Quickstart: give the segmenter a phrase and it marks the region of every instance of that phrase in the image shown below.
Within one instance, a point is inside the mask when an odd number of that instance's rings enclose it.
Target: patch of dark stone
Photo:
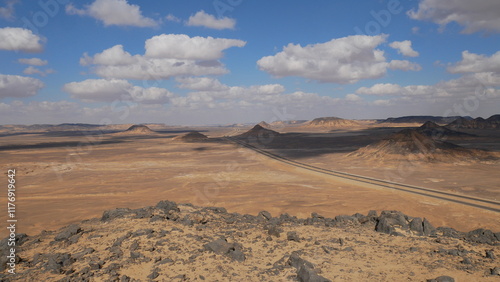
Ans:
[[[215,252],[213,253],[224,255],[236,261],[242,262],[246,259],[245,255],[242,250],[242,246],[240,244],[236,243],[228,243],[226,239],[225,238],[221,238],[206,244],[202,247],[205,249],[203,250]]]
[[[288,259],[287,264],[297,269],[297,273],[296,271],[298,281],[305,282],[331,282],[324,277],[320,276],[314,268],[314,265],[310,262],[300,257],[299,252],[292,252]]]
[[[427,279],[427,282],[455,282],[455,279],[449,276],[439,276],[439,277],[432,279]]]
[[[76,225],[77,224],[72,224],[62,229],[62,231],[57,234],[54,238],[54,241],[57,242],[64,241],[69,243],[70,244],[76,243],[81,236],[81,232],[83,231],[80,226]]]

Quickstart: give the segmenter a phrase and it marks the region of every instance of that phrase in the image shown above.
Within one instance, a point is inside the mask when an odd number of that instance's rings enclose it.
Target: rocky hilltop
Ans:
[[[265,210],[254,216],[227,212],[224,208],[202,207],[165,201],[161,201],[156,206],[137,209],[120,208],[104,212],[101,218],[92,219],[68,226],[56,231],[44,231],[35,236],[17,235],[16,275],[9,274],[6,269],[6,257],[2,256],[0,280],[7,281],[317,281],[498,281],[500,272],[499,262],[500,234],[484,229],[462,232],[446,227],[435,227],[425,219],[409,216],[396,211],[371,212],[367,214],[341,215],[334,218],[327,218],[315,213],[304,219],[285,214],[275,217]],[[3,254],[7,251],[7,238],[0,242]]]
[[[470,149],[459,146],[452,143],[441,141],[437,138],[433,138],[433,133],[427,135],[428,127],[423,127],[416,129],[405,129],[391,135],[383,140],[377,142],[366,146],[359,149],[349,154],[352,156],[376,159],[381,161],[399,159],[403,158],[418,161],[440,161],[444,162],[457,161],[491,160],[496,158],[494,155],[486,151],[475,149]],[[442,132],[447,133],[454,134],[451,130]]]

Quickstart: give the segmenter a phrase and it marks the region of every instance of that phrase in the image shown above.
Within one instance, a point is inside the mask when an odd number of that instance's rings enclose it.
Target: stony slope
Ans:
[[[17,235],[18,252],[16,275],[7,274],[4,268],[0,277],[1,281],[421,281],[449,275],[457,281],[499,281],[500,264],[497,257],[500,252],[500,233],[480,229],[465,233],[448,228],[435,228],[425,219],[411,217],[395,211],[385,211],[378,215],[374,210],[367,215],[339,216],[327,219],[315,213],[306,219],[298,219],[285,214],[275,217],[264,211],[255,216],[229,213],[223,208],[202,208],[186,204],[178,205],[172,202],[161,201],[156,206],[133,210],[124,208],[106,211],[100,219],[92,219],[68,226],[57,231],[45,231],[35,236]],[[0,243],[5,253],[6,239]]]

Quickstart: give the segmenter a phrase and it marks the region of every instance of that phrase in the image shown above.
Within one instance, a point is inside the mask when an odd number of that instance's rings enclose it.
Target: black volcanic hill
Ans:
[[[357,122],[352,120],[344,119],[336,117],[323,117],[314,119],[310,122],[309,122],[308,126],[315,127],[346,127],[357,126],[360,124]]]
[[[447,124],[459,118],[462,118],[468,120],[473,119],[470,117],[465,117],[455,116],[451,117],[431,116],[405,116],[401,117],[393,118],[392,117],[382,121],[379,123],[424,123],[428,121],[431,121],[435,123],[442,124]]]
[[[430,137],[439,139],[443,137],[461,137],[474,136],[474,135],[466,133],[455,131],[443,126],[441,126],[431,121],[428,121],[418,128],[417,127],[417,131],[421,133]]]
[[[155,131],[151,130],[148,126],[144,125],[132,125],[125,131],[124,132],[124,133],[131,134],[147,134],[156,133]]]
[[[494,115],[486,119],[480,117],[470,120],[462,118],[458,118],[452,122],[447,125],[448,128],[467,129],[495,129],[500,128],[500,115]]]
[[[386,160],[405,158],[423,161],[444,161],[442,162],[457,161],[484,160],[494,158],[491,154],[485,151],[473,149],[469,149],[447,142],[440,141],[436,139],[421,133],[416,129],[406,129],[391,135],[388,138],[361,148],[350,154],[352,156],[369,158],[373,158],[381,161]]]
[[[209,138],[205,135],[201,133],[196,131],[191,131],[193,132],[190,132],[181,136],[176,137],[173,139],[178,140],[179,140],[187,142],[193,142],[200,141],[208,139]]]
[[[258,124],[253,127],[253,128],[246,132],[236,136],[234,137],[241,138],[264,138],[266,139],[281,135],[277,132],[263,127],[259,124]]]

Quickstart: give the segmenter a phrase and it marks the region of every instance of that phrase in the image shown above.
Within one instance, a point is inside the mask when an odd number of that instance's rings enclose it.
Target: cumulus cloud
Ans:
[[[127,3],[127,0],[96,0],[91,4],[80,10],[71,4],[66,5],[66,13],[72,15],[89,16],[102,21],[105,26],[109,26],[113,25],[120,26],[153,27],[158,26],[158,22],[153,19],[143,16],[139,6]]]
[[[225,29],[234,29],[236,24],[236,20],[231,18],[225,17],[218,19],[214,16],[206,13],[202,10],[196,13],[195,15],[191,15],[187,21],[186,25],[191,26],[202,26],[208,28],[220,30]]]
[[[15,12],[14,5],[18,3],[20,1],[16,0],[9,0],[11,1],[6,1],[6,3],[5,7],[0,7],[0,18],[7,19],[5,20],[10,20],[14,19],[14,14]]]
[[[356,90],[356,94],[364,95],[387,96],[393,96],[403,98],[408,98],[422,100],[426,100],[440,98],[453,99],[464,98],[473,95],[479,92],[485,92],[482,94],[489,98],[495,98],[500,97],[500,74],[488,72],[463,75],[459,78],[440,82],[433,85],[413,85],[403,86],[396,84],[386,83],[376,84],[370,87],[362,87]]]
[[[166,79],[177,76],[189,76],[218,75],[227,73],[227,69],[221,64],[219,60],[223,55],[224,50],[231,47],[242,47],[247,43],[240,40],[206,37],[190,37],[186,35],[167,34],[163,34],[147,40],[145,44],[146,51],[144,55],[132,55],[124,50],[122,45],[117,45],[91,57],[86,54],[80,59],[80,63],[85,66],[93,66],[92,70],[99,76],[107,78],[139,79],[148,80]]]
[[[419,70],[419,65],[405,61],[387,61],[382,50],[376,48],[386,41],[386,35],[369,36],[363,35],[355,35],[331,40],[331,41],[324,43],[313,44],[302,47],[301,45],[291,43],[284,47],[282,51],[273,56],[262,57],[257,63],[260,69],[269,73],[277,77],[297,76],[322,82],[328,82],[344,84],[356,83],[361,80],[368,79],[375,79],[383,77],[386,73],[388,68],[404,70]]]
[[[231,39],[194,36],[196,37],[190,37],[184,34],[162,34],[147,40],[145,44],[146,51],[145,55],[148,57],[197,60],[213,60],[220,59],[223,55],[222,51],[231,47],[242,47],[246,45],[246,42],[241,40]]]
[[[43,66],[48,64],[48,62],[47,60],[43,60],[39,58],[22,58],[18,59],[18,62],[22,64],[26,64],[36,66]]]
[[[409,57],[418,57],[420,53],[412,49],[412,43],[410,40],[406,40],[404,41],[395,41],[389,44],[390,47],[395,49],[398,50],[398,53]]]
[[[480,31],[484,31],[498,33],[500,30],[500,1],[496,0],[479,0],[475,1],[465,0],[422,0],[419,5],[417,10],[411,9],[408,13],[411,19],[431,21],[440,25],[444,28],[448,23],[455,22],[465,27],[462,33],[472,33]]]
[[[181,22],[181,20],[177,17],[172,14],[168,14],[165,18],[167,21],[176,22]]]
[[[23,70],[23,73],[29,75],[36,74],[44,77],[45,76],[48,74],[50,74],[56,72],[52,69],[41,70],[33,66],[30,66]]]
[[[145,104],[164,104],[169,102],[170,98],[174,96],[174,94],[166,89],[154,87],[146,88],[134,86],[125,80],[117,79],[88,79],[81,82],[72,82],[64,85],[63,90],[71,94],[72,97],[78,99],[88,102],[101,102],[128,101]]]
[[[43,82],[37,79],[29,77],[25,77],[16,75],[6,75],[0,74],[0,98],[12,97],[16,97],[16,98],[33,96],[37,94],[39,90],[45,86]]]
[[[447,68],[448,72],[453,73],[461,73],[484,72],[496,72],[500,73],[500,51],[497,52],[489,57],[485,55],[475,54],[468,51],[462,51],[462,60],[451,66]]]
[[[221,91],[228,90],[229,86],[223,84],[218,80],[214,78],[204,77],[179,77],[175,80],[180,84],[176,86],[183,89],[186,89],[200,91]]]
[[[43,40],[40,36],[36,35],[29,29],[9,27],[0,28],[0,50],[18,51],[29,52],[42,52],[43,48],[42,44]]]

